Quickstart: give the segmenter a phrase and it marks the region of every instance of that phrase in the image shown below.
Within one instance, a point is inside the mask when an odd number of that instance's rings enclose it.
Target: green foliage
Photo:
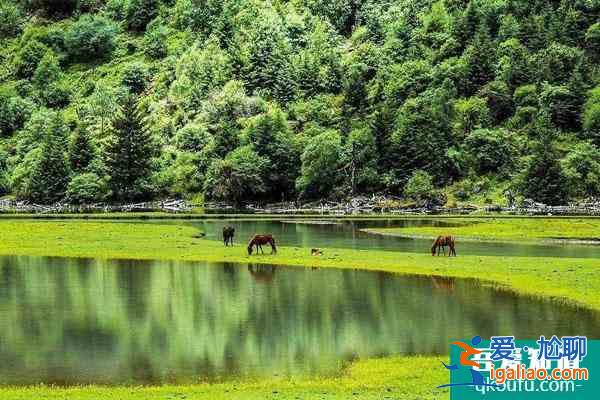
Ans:
[[[129,0],[127,4],[126,18],[129,29],[136,31],[144,31],[147,24],[155,18],[158,13],[159,0]]]
[[[76,173],[83,173],[89,171],[90,168],[96,156],[94,145],[91,140],[89,133],[85,127],[81,126],[73,133],[69,144],[68,157],[71,170]]]
[[[467,138],[472,131],[476,129],[486,128],[490,124],[489,109],[485,100],[477,97],[470,97],[472,98],[458,100],[455,104],[454,118],[453,131],[455,136],[461,138]]]
[[[6,0],[2,0],[0,3],[0,38],[7,38],[16,36],[20,32],[23,21],[23,14],[20,8],[15,4],[10,1]]]
[[[168,29],[158,22],[149,24],[145,32],[143,46],[145,54],[149,57],[155,59],[159,59],[165,57],[168,51],[167,45]]]
[[[66,199],[73,204],[81,204],[85,205],[103,201],[108,196],[108,189],[105,181],[100,178],[97,174],[88,172],[77,175],[69,182],[66,193]]]
[[[303,197],[308,198],[314,198],[325,197],[331,194],[334,188],[339,184],[340,178],[339,170],[342,157],[342,147],[340,135],[333,131],[329,130],[312,137],[308,142],[301,156],[301,174],[296,182],[296,187]]]
[[[432,198],[435,190],[432,177],[426,172],[421,170],[415,171],[407,182],[404,188],[404,195],[408,198],[414,200],[418,202],[422,202]]]
[[[21,0],[27,10],[33,11],[40,10],[46,14],[52,16],[58,16],[67,15],[74,11],[77,5],[78,0]]]
[[[152,171],[152,158],[156,152],[155,143],[143,120],[142,114],[133,97],[128,97],[125,102],[120,113],[111,123],[111,135],[103,154],[106,171],[109,176],[109,187],[115,200],[126,201],[141,199],[150,195],[152,190],[149,184]]]
[[[565,204],[569,197],[569,188],[567,178],[559,161],[559,157],[551,141],[552,135],[550,121],[548,115],[543,115],[538,118],[536,126],[536,133],[541,139],[539,143],[535,145],[531,157],[527,162],[519,181],[521,195],[546,204],[553,205]]]
[[[569,182],[569,187],[573,195],[578,196],[596,196],[600,195],[600,150],[592,144],[587,142],[583,142],[576,145],[562,161],[564,172]]]
[[[589,92],[583,116],[583,126],[587,137],[591,138],[598,145],[600,145],[600,86],[598,86]]]
[[[218,44],[214,38],[207,42],[202,49],[193,47],[182,55],[177,62],[175,73],[176,80],[171,84],[170,93],[174,100],[185,110],[189,112],[194,112],[199,107],[201,102],[206,99],[210,92],[221,87],[232,78],[232,69],[230,59],[226,52],[219,48]]]
[[[39,63],[49,50],[47,46],[36,40],[29,40],[21,47],[20,47],[15,57],[15,61],[14,62],[17,75],[22,78],[31,78]]]
[[[109,56],[115,47],[115,38],[117,29],[113,22],[103,16],[86,14],[79,18],[70,28],[65,35],[65,47],[70,57],[74,60],[82,62],[87,62],[105,58]]]
[[[146,65],[138,62],[127,65],[123,72],[122,81],[123,86],[127,87],[131,93],[138,94],[142,93],[146,88],[149,82],[150,78],[150,73]]]
[[[215,160],[211,165],[207,173],[205,185],[205,192],[209,199],[221,200],[231,202],[237,205],[241,205],[265,193],[267,189],[263,177],[267,171],[268,165],[268,160],[258,155],[252,148],[252,146],[247,145],[239,147],[230,153],[222,160]]]
[[[288,198],[294,191],[295,180],[299,173],[299,157],[287,119],[283,112],[277,106],[269,109],[263,114],[250,118],[242,133],[253,146],[258,155],[268,160],[268,171],[262,175],[266,177],[267,191],[273,198],[282,199]]]
[[[4,137],[13,135],[15,131],[23,127],[24,123],[28,120],[33,108],[32,102],[22,98],[13,91],[2,87],[0,87],[0,137]]]
[[[398,195],[416,171],[428,172],[437,188],[468,180],[488,182],[488,193],[498,193],[517,177],[522,180],[528,170],[542,188],[545,178],[535,178],[535,168],[546,169],[561,183],[566,174],[569,188],[560,201],[592,195],[593,173],[574,172],[573,163],[596,153],[578,146],[583,140],[600,147],[600,96],[598,92],[600,33],[596,6],[588,1],[462,0],[335,1],[313,0],[271,1],[235,0],[0,0],[0,134],[7,157],[1,190],[22,195],[44,142],[44,134],[56,111],[63,114],[82,150],[76,151],[63,142],[76,176],[92,172],[103,178],[117,164],[105,165],[117,136],[109,126],[128,96],[135,95],[144,115],[133,118],[131,110],[124,110],[132,131],[143,131],[141,143],[153,142],[136,177],[116,188],[116,175],[106,181],[115,202],[154,196],[195,196],[211,189],[206,176],[222,170],[224,161],[242,147],[246,149],[233,159],[240,165],[250,150],[264,163],[258,192],[245,193],[246,201],[276,201],[302,198],[337,197],[378,192]],[[217,198],[240,202],[240,189],[220,183]],[[89,158],[90,149],[98,153],[85,168],[70,158]],[[478,201],[484,194],[467,191],[474,197],[464,201]],[[547,121],[540,128],[540,112]],[[84,128],[85,138],[76,136]]]
[[[69,168],[64,150],[64,142],[68,131],[60,114],[55,114],[45,132],[44,137],[36,157],[33,162],[29,173],[25,182],[23,197],[35,203],[50,204],[61,200],[64,196],[67,188],[69,172]]]
[[[490,129],[476,129],[465,139],[465,149],[467,157],[470,159],[470,163],[477,174],[484,175],[482,174],[505,172],[509,171],[512,166],[517,155],[518,146],[513,134],[503,129],[494,130]]]

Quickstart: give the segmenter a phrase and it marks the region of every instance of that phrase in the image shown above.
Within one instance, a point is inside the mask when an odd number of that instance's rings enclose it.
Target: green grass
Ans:
[[[137,259],[164,259],[267,263],[294,266],[308,266],[326,268],[356,268],[404,273],[476,278],[504,286],[519,293],[554,298],[564,301],[575,302],[600,311],[600,277],[597,272],[600,267],[600,260],[535,257],[461,256],[455,258],[431,257],[425,248],[422,254],[325,248],[323,256],[311,256],[308,248],[280,247],[278,255],[248,256],[243,244],[227,249],[219,242],[202,239],[197,229],[191,226],[169,224],[70,220],[52,221],[0,219],[0,254]],[[445,382],[447,378],[436,357],[394,357],[374,360],[358,360],[335,378],[309,378],[290,380],[268,380],[182,386],[128,387],[86,387],[60,388],[41,386],[22,388],[0,388],[0,398],[8,399],[52,398],[57,399],[94,399],[98,398],[119,399],[233,399],[307,399],[311,398],[338,399],[354,398],[379,399],[386,397],[404,399],[428,399],[447,398],[447,393],[435,390],[435,386]],[[573,235],[580,233],[571,229],[572,221],[535,220],[550,231]],[[499,236],[508,234],[511,227],[519,226],[516,220],[506,219],[495,222]],[[535,235],[542,235],[546,232],[539,229]],[[591,220],[589,229],[598,224]],[[583,227],[589,220],[580,220]],[[528,220],[524,220],[524,224],[533,224]],[[494,232],[489,226],[487,233]]]
[[[208,399],[212,400],[229,399],[259,400],[266,399],[369,399],[378,400],[386,398],[411,400],[448,398],[447,391],[434,388],[441,383],[446,383],[448,375],[439,365],[439,359],[432,357],[392,357],[383,359],[359,361],[349,366],[339,377],[292,380],[284,380],[270,379],[258,381],[245,381],[216,384],[201,384],[182,386],[110,387],[88,386],[65,388],[38,386],[26,388],[14,387],[0,388],[0,398],[14,400],[49,399],[89,400],[96,399],[128,399],[135,400],[164,399]]]
[[[464,223],[464,225],[455,227],[415,227],[366,229],[365,231],[374,233],[413,237],[422,237],[433,238],[440,234],[448,234],[456,236],[460,239],[499,241],[526,241],[533,242],[543,240],[600,241],[600,219],[590,218],[456,218],[451,221],[457,223]]]

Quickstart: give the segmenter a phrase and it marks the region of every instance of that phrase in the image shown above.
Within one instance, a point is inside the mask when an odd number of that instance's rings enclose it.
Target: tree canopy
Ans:
[[[39,202],[126,201],[172,195],[188,197],[203,194],[205,198],[234,203],[335,198],[358,194],[387,193],[419,200],[445,197],[441,193],[469,200],[465,188],[483,180],[487,191],[501,193],[508,185],[524,198],[556,204],[599,194],[597,157],[600,153],[600,8],[598,1],[484,0],[358,0],[346,1],[298,0],[114,0],[108,1],[0,0],[0,193]]]

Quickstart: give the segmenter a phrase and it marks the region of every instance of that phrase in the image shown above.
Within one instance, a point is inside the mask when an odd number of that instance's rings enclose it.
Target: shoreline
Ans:
[[[514,244],[523,243],[542,246],[545,245],[585,245],[600,246],[600,239],[587,239],[565,238],[544,238],[523,240],[515,239],[494,239],[487,237],[460,237],[459,240],[466,242],[493,243],[499,243]],[[404,238],[407,239],[420,239],[435,240],[437,236],[429,235],[406,234],[380,231],[375,228],[364,228],[359,230],[359,231],[373,235]]]

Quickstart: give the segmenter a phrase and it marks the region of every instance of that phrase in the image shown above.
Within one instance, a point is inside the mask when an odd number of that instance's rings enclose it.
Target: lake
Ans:
[[[302,220],[212,220],[188,222],[175,221],[171,223],[190,223],[206,233],[208,239],[222,240],[222,229],[226,224],[236,227],[236,243],[246,243],[254,233],[272,233],[278,241],[278,245],[287,246],[344,248],[393,251],[417,253],[429,253],[432,242],[430,239],[414,239],[380,235],[363,232],[360,229],[371,228],[417,226],[438,226],[443,234],[443,227],[454,226],[460,224],[452,220],[410,219],[367,220],[349,220],[319,219],[318,223]],[[462,241],[458,237],[457,249],[458,255],[484,255],[585,258],[600,258],[600,245],[553,244],[513,243]]]
[[[449,339],[508,334],[523,338],[534,338],[542,334],[599,336],[600,316],[595,312],[546,300],[520,296],[470,280],[405,276],[383,272],[190,262],[72,259],[16,256],[0,256],[0,384],[25,385],[42,383],[65,385],[94,383],[101,384],[133,384],[188,383],[247,377],[329,375],[338,373],[345,364],[358,358],[422,354],[447,354]]]

